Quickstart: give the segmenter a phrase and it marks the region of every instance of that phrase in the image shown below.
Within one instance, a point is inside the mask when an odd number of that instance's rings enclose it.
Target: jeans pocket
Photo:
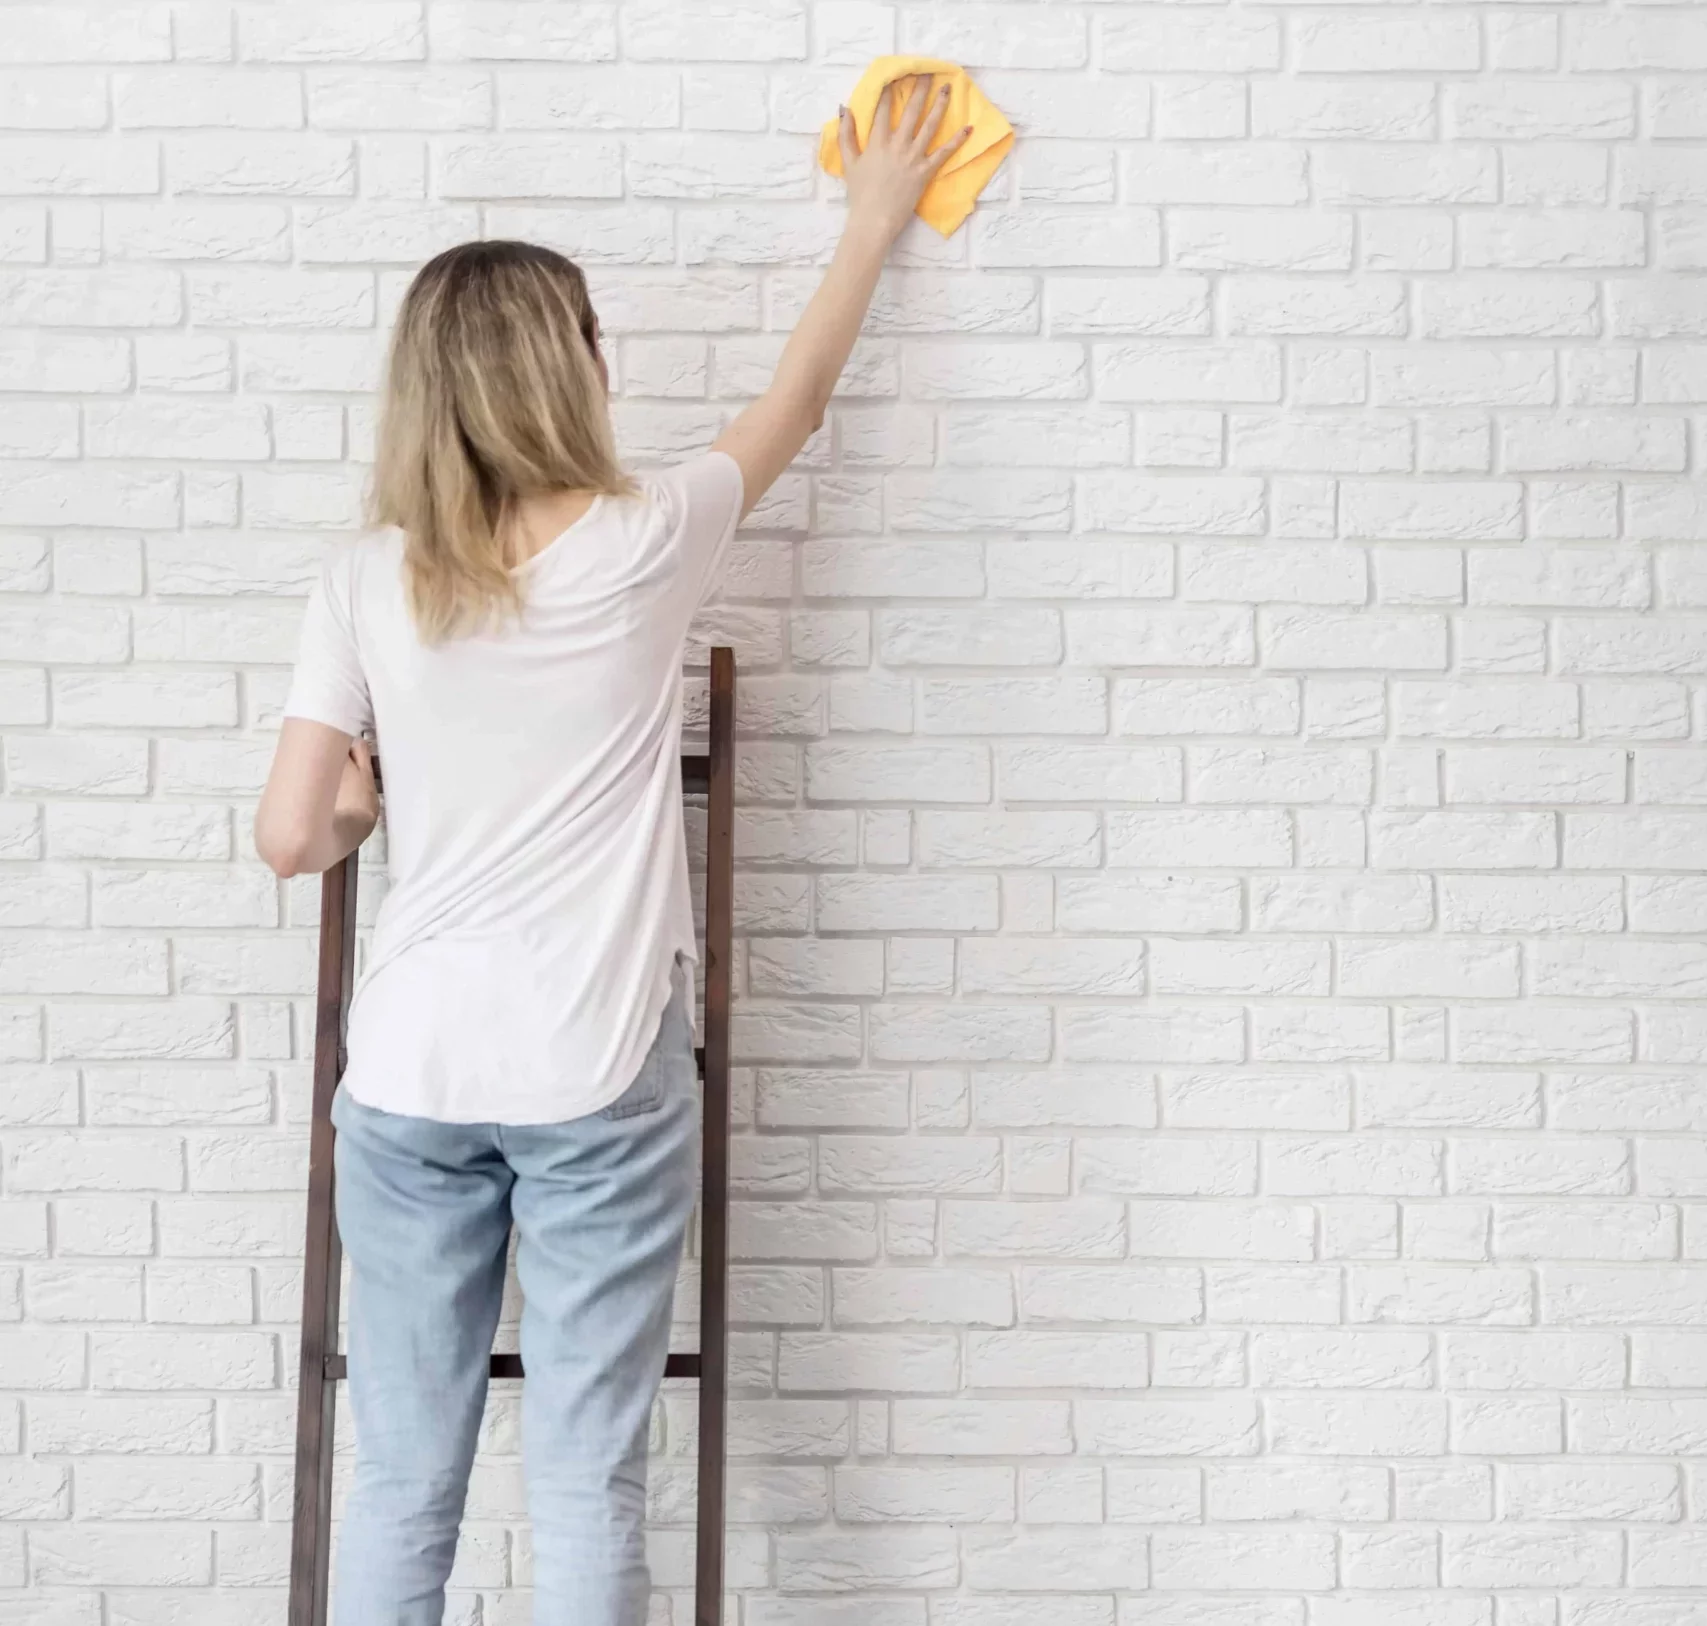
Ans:
[[[692,985],[689,970],[679,956],[672,969],[671,994],[660,1017],[658,1030],[638,1073],[625,1092],[596,1115],[609,1119],[623,1119],[658,1110],[665,1101],[674,1069],[684,1056],[690,1072],[693,1066],[693,1018],[691,1012]]]
[[[598,1115],[609,1120],[625,1119],[657,1110],[662,1105],[664,1097],[664,1074],[655,1055],[649,1055],[634,1080],[617,1100],[599,1111]]]

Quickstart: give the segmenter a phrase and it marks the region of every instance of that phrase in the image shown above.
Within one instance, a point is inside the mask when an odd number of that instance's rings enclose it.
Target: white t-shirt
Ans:
[[[677,955],[695,958],[680,779],[681,669],[689,623],[715,583],[741,511],[743,478],[734,459],[715,451],[642,481],[640,498],[598,497],[584,516],[524,565],[524,616],[506,629],[424,646],[405,603],[400,534],[376,534],[330,560],[310,599],[286,715],[322,722],[352,735],[375,730],[384,772],[391,886],[377,917],[369,960],[350,1012],[345,1087],[365,1106],[449,1122],[545,1123],[579,1117],[612,1103],[633,1080],[657,1033]]]

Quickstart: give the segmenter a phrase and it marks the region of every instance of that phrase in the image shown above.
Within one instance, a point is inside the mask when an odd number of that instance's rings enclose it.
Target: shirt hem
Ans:
[[[501,1112],[470,1116],[443,1110],[423,1112],[421,1101],[402,1096],[387,1100],[368,1093],[363,1071],[352,1058],[339,1084],[354,1101],[371,1110],[447,1124],[468,1125],[494,1124],[509,1127],[538,1127],[571,1122],[595,1114],[617,1101],[630,1088],[657,1041],[663,1019],[674,992],[675,969],[679,962],[685,970],[699,961],[692,945],[686,950],[677,948],[665,962],[661,977],[656,976],[639,1029],[645,1038],[635,1054],[613,1070],[605,1087],[571,1112],[563,1112],[560,1093],[548,1104],[543,1096],[528,1096],[527,1102],[538,1100],[545,1109],[537,1114],[514,1102]]]

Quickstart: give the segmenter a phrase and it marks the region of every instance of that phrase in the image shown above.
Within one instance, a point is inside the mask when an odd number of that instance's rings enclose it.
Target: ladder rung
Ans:
[[[673,1351],[667,1357],[665,1377],[696,1379],[700,1376],[700,1354],[696,1351]],[[517,1379],[524,1377],[521,1356],[515,1353],[495,1353],[490,1357],[489,1374],[490,1378]],[[347,1360],[344,1354],[328,1354],[324,1360],[324,1375],[330,1381],[344,1381],[347,1376]]]

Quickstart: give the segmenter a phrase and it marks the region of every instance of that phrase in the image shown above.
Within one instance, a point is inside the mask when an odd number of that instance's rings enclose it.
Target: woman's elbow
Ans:
[[[256,851],[261,860],[281,879],[290,879],[305,872],[309,867],[311,841],[305,828],[281,827],[277,820],[268,819],[264,814],[257,816],[254,831],[254,840]]]
[[[822,376],[812,376],[791,381],[782,391],[786,411],[797,433],[804,439],[822,428],[840,375],[829,374]]]

